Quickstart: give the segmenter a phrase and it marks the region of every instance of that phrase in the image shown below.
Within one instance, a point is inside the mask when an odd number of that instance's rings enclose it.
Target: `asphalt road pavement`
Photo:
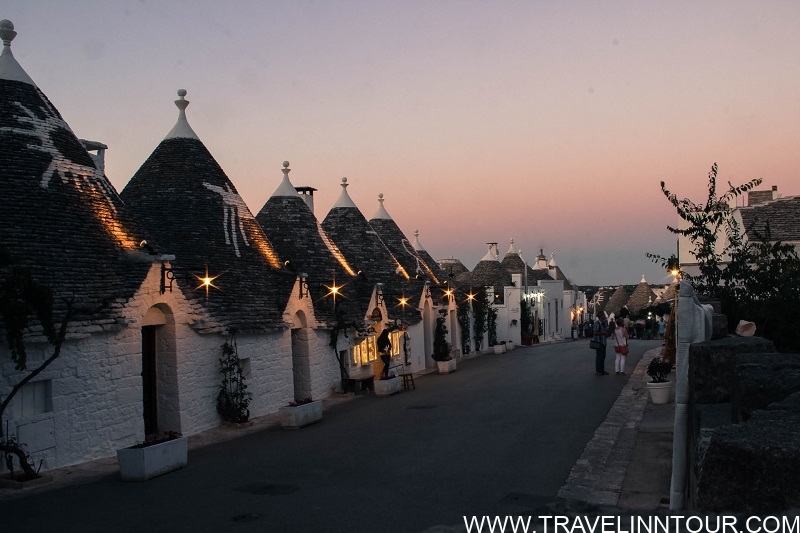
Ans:
[[[230,441],[190,450],[188,467],[142,483],[123,482],[114,474],[93,481],[0,501],[0,519],[3,531],[47,531],[342,532],[418,532],[439,525],[462,525],[464,516],[517,514],[554,500],[558,491],[629,378],[613,374],[613,348],[609,347],[606,368],[611,375],[595,376],[594,353],[584,339],[515,349],[499,356],[491,353],[460,361],[457,372],[446,375],[432,374],[416,377],[417,388],[388,397],[361,396],[326,409],[322,422],[291,432],[274,426]],[[660,345],[660,341],[632,341],[627,363],[629,374],[646,350]]]

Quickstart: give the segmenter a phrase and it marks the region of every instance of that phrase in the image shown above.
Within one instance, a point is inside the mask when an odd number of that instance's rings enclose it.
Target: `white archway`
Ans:
[[[148,309],[141,321],[142,357],[142,386],[143,414],[146,434],[159,433],[167,431],[181,432],[180,399],[178,383],[177,353],[174,315],[167,304],[156,304]]]

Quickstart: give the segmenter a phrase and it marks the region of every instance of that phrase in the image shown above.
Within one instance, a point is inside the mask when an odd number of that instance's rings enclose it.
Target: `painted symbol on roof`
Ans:
[[[420,260],[416,253],[412,251],[413,247],[409,248],[412,245],[405,239],[401,239],[401,243],[404,249],[416,262],[416,270],[415,268],[417,274],[425,274]]]
[[[250,246],[241,221],[240,213],[249,213],[248,208],[240,196],[235,192],[231,190],[229,185],[226,183],[224,188],[204,182],[203,185],[208,189],[219,194],[222,198],[223,202],[223,228],[226,244],[232,244],[237,257],[241,257],[238,242],[237,229],[245,245]]]
[[[0,131],[9,132],[36,138],[40,144],[32,143],[27,145],[28,149],[45,153],[51,157],[50,164],[41,176],[40,185],[44,190],[48,188],[53,177],[57,174],[63,183],[73,182],[79,190],[85,185],[102,190],[104,196],[108,197],[119,196],[104,176],[103,171],[96,168],[76,163],[63,154],[54,143],[52,135],[60,130],[66,130],[72,133],[70,128],[58,115],[45,99],[43,105],[38,108],[46,118],[44,120],[38,117],[29,109],[19,102],[13,102],[26,116],[16,116],[17,121],[23,124],[28,124],[32,129],[24,128],[2,127]],[[116,208],[113,202],[109,201],[110,208],[116,213]]]

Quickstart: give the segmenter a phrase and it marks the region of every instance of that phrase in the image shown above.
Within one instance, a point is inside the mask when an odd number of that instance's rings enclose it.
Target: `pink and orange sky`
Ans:
[[[665,271],[645,258],[645,252],[674,253],[676,240],[665,228],[678,220],[658,187],[662,179],[675,192],[699,202],[705,198],[708,169],[717,161],[722,185],[763,178],[763,189],[776,184],[783,195],[796,195],[800,148],[800,1],[587,2],[569,1],[320,1],[27,0],[5,5],[0,17],[12,20],[18,34],[11,48],[20,64],[53,102],[78,136],[107,143],[106,174],[120,191],[176,122],[176,89],[188,90],[188,120],[255,215],[280,183],[282,161],[290,160],[294,185],[315,186],[316,215],[322,220],[339,195],[341,177],[348,177],[350,195],[368,219],[377,210],[377,193],[385,194],[385,207],[410,239],[418,228],[421,242],[434,258],[459,257],[470,269],[486,253],[486,242],[498,242],[503,255],[511,239],[531,261],[542,247],[577,284],[636,284],[644,274],[652,284],[669,281]]]

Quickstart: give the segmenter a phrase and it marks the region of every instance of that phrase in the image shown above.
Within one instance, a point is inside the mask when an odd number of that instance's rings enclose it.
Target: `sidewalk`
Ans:
[[[646,373],[647,363],[661,352],[660,346],[645,353],[605,420],[598,428],[558,494],[560,498],[636,511],[668,510],[671,476],[672,445],[674,412],[674,386],[671,403],[658,406],[650,402],[646,384],[649,379]]]

